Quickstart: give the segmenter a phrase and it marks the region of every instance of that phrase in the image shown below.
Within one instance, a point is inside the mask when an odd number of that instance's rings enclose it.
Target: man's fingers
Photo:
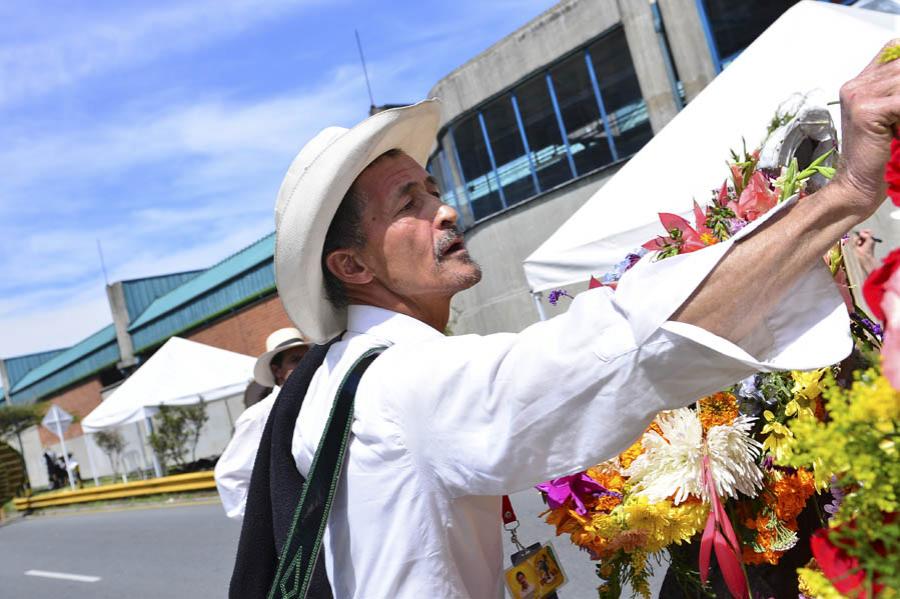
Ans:
[[[861,71],[861,75],[869,72],[874,69],[884,65],[881,61],[882,54],[888,49],[894,46],[900,45],[900,38],[894,38],[886,43],[879,51],[869,64]]]
[[[858,101],[847,104],[842,103],[849,114],[855,126],[885,136],[887,143],[900,123],[900,94],[884,97],[876,97],[864,98]],[[884,152],[888,153],[888,148],[885,144]]]
[[[886,64],[876,64],[876,68],[868,69],[855,78],[845,83],[841,91],[850,91],[871,96],[879,96],[900,95],[900,59]]]

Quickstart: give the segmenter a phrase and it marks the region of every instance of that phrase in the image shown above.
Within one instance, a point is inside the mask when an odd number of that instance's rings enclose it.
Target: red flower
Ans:
[[[887,319],[883,310],[882,304],[888,282],[894,272],[900,269],[900,248],[894,250],[886,256],[881,266],[870,273],[863,286],[863,292],[865,299],[871,310],[874,316],[883,322]]]
[[[884,323],[884,338],[882,346],[882,361],[883,373],[895,389],[900,389],[900,249],[895,249],[885,259],[882,266],[872,272],[863,284],[863,294],[874,316]]]
[[[894,138],[891,145],[891,156],[886,166],[885,175],[885,180],[887,183],[887,194],[895,206],[900,206],[900,139]]]
[[[857,528],[855,522],[851,522],[833,529],[820,529],[813,534],[810,540],[810,545],[814,558],[824,574],[838,591],[844,595],[856,599],[862,599],[868,596],[865,587],[866,572],[860,568],[860,562],[855,558],[850,556],[841,548],[835,545],[832,540],[846,526],[851,529]],[[878,584],[879,576],[875,572],[872,588],[872,596],[877,596],[885,588],[883,584]],[[883,557],[887,554],[883,542],[879,541],[872,545],[876,552]],[[896,519],[897,513],[891,513],[883,515],[883,523],[892,524]]]
[[[834,545],[829,539],[829,530],[821,529],[811,536],[810,543],[812,553],[823,573],[837,590],[845,595],[862,599],[866,596],[863,586],[865,579],[865,572],[859,569],[859,563],[857,559],[849,556],[841,549]],[[856,595],[850,595],[853,591]]]

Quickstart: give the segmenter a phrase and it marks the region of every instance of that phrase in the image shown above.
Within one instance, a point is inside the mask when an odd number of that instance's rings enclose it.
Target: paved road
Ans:
[[[220,504],[163,507],[31,517],[0,528],[0,598],[5,599],[114,599],[225,597],[239,533],[239,525],[225,517]],[[30,569],[100,578],[96,583],[24,575]]]

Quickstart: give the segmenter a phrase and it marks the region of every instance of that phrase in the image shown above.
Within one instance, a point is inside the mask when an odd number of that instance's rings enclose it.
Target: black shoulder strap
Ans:
[[[322,438],[318,446],[309,471],[308,479],[295,511],[289,532],[281,553],[277,572],[268,595],[269,599],[305,599],[309,592],[318,593],[311,587],[328,518],[342,471],[352,426],[354,401],[358,385],[365,371],[384,348],[377,348],[368,351],[356,361],[340,385]]]
[[[370,350],[356,362],[342,383],[310,470],[308,483],[298,471],[291,448],[296,421],[309,386],[316,371],[322,364],[328,351],[339,337],[322,346],[315,346],[306,354],[284,385],[272,408],[264,430],[254,465],[229,594],[230,599],[261,599],[265,597],[331,599],[332,595],[323,561],[317,558],[337,483],[340,477],[351,427],[355,392],[362,374],[383,348]]]
[[[276,572],[278,560],[297,502],[304,488],[304,479],[297,470],[291,450],[294,427],[307,390],[315,373],[322,364],[329,349],[341,337],[337,337],[326,344],[312,347],[291,374],[275,401],[264,429],[254,464],[233,573],[228,596],[232,599],[261,599],[267,596]],[[330,599],[331,595],[322,565],[319,580],[323,580],[325,589],[320,596]]]

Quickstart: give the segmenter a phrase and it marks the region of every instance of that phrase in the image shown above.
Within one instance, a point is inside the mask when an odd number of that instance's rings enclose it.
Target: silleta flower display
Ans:
[[[900,586],[900,521],[896,517],[900,495],[900,329],[900,250],[895,250],[865,284],[865,298],[874,315],[865,314],[849,293],[841,243],[824,257],[850,311],[855,350],[845,362],[812,372],[758,373],[689,407],[661,413],[633,446],[614,458],[577,474],[538,485],[548,504],[544,519],[597,562],[600,598],[618,598],[627,584],[637,596],[650,597],[649,577],[655,555],[669,549],[671,578],[691,595],[715,596],[712,577],[734,597],[771,596],[771,587],[757,581],[756,569],[777,568],[783,586],[802,597],[895,597]],[[730,178],[715,189],[706,208],[694,201],[693,222],[674,214],[659,214],[664,232],[624,258],[614,271],[590,280],[590,287],[615,286],[622,275],[639,260],[657,260],[696,251],[723,241],[779,204],[798,194],[801,201],[834,176],[836,134],[811,140],[816,151],[802,165],[786,140],[809,109],[801,103],[774,116],[761,149],[733,153],[728,164]],[[891,199],[900,206],[900,140],[895,140],[885,177]],[[563,289],[549,294],[554,304],[571,295]]]

